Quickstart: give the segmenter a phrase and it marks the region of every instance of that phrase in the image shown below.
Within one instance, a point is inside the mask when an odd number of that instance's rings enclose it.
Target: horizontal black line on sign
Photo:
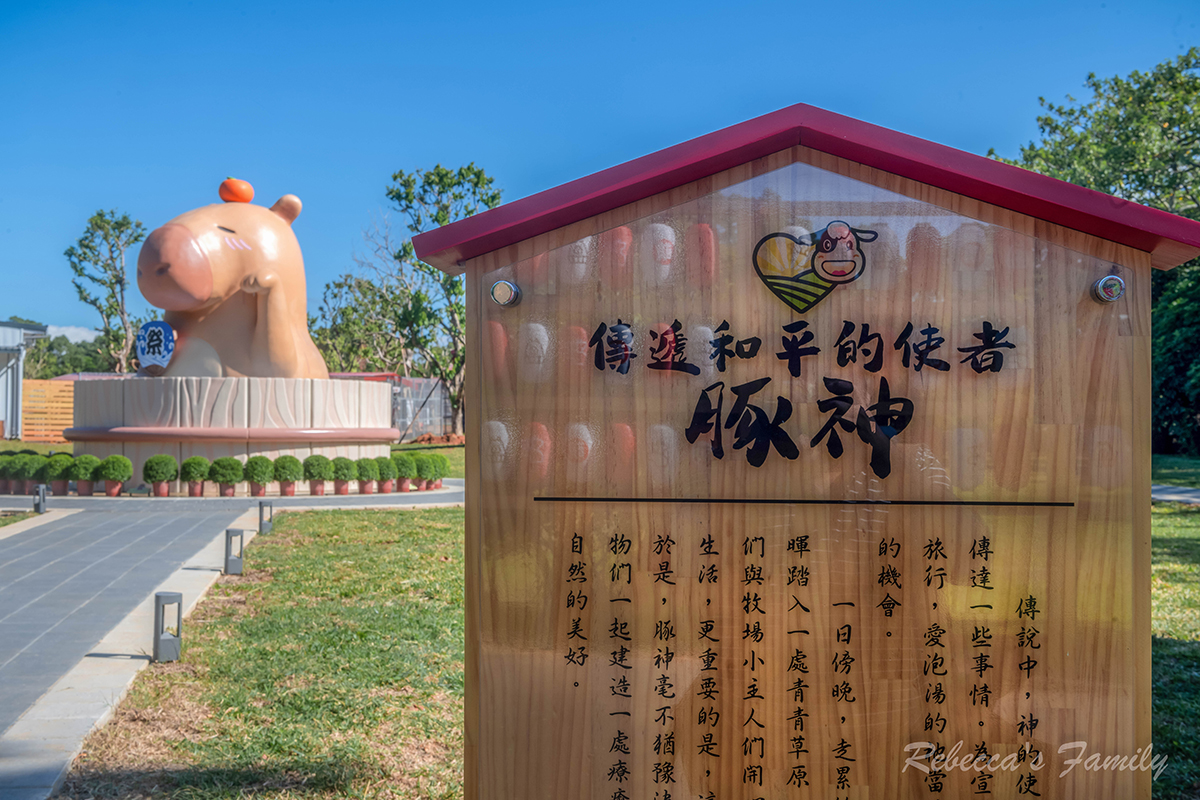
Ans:
[[[882,505],[905,506],[955,506],[980,507],[1074,507],[1074,502],[1030,501],[932,501],[910,500],[856,499],[830,500],[810,499],[705,498],[653,498],[631,497],[579,497],[549,496],[533,498],[535,502],[627,503],[729,504],[811,505]]]

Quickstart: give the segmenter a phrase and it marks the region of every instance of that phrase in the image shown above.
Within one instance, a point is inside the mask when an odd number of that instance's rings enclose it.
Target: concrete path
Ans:
[[[359,494],[291,497],[269,496],[261,499],[272,502],[275,510],[298,508],[379,508],[462,503],[464,498],[464,479],[445,479],[443,489],[417,492],[364,495]],[[129,507],[145,510],[168,508],[172,510],[214,510],[242,512],[250,508],[257,509],[260,498],[245,497],[227,498],[188,498],[184,497],[152,498],[144,496],[111,498],[66,496],[68,497],[48,497],[47,506],[51,509],[70,509],[107,511]],[[24,495],[0,495],[0,510],[31,510],[33,497]]]
[[[1200,489],[1156,484],[1151,487],[1152,500],[1163,502],[1178,502],[1196,504],[1200,504]]]
[[[57,789],[88,734],[107,720],[138,672],[149,663],[152,648],[153,594],[157,591],[182,591],[188,613],[222,572],[225,528],[257,529],[258,498],[50,498],[51,513],[0,529],[0,798],[7,800],[43,800]],[[463,502],[462,480],[454,480],[444,490],[394,495],[273,498],[275,510],[319,508],[387,508],[457,504]],[[0,508],[30,509],[32,497],[0,496]]]

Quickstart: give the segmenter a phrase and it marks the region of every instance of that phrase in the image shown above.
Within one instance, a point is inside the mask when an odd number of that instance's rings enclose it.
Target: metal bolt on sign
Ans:
[[[1126,288],[1125,282],[1118,275],[1108,275],[1098,280],[1093,284],[1091,292],[1093,299],[1101,303],[1114,303],[1124,295]]]
[[[153,662],[179,661],[181,652],[182,622],[182,594],[177,592],[156,592],[155,597],[155,611],[153,653]],[[174,632],[164,626],[165,608],[170,605],[176,605],[176,616],[174,628]]]
[[[243,571],[244,531],[239,529],[226,529],[224,573],[228,575],[241,575]],[[237,551],[235,556],[233,544],[235,538],[237,539]]]
[[[501,306],[509,307],[517,305],[520,301],[521,297],[521,293],[519,287],[515,284],[506,280],[495,281],[490,290],[490,295],[494,302]]]
[[[259,522],[258,533],[261,534],[269,533],[272,529],[273,525],[273,501],[259,501]]]

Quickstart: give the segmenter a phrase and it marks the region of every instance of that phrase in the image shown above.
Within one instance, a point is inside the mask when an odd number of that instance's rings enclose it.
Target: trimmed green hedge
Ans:
[[[344,457],[335,457],[332,462],[334,480],[343,481],[350,481],[355,480],[358,476],[357,466],[354,461]]]
[[[379,479],[384,481],[393,480],[397,477],[397,470],[395,464],[391,458],[386,456],[381,456],[374,459],[376,463],[379,474]]]
[[[249,458],[246,463],[244,471],[244,476],[247,481],[263,486],[275,480],[275,464],[267,456],[257,455]]]
[[[224,457],[213,460],[209,472],[209,480],[222,484],[231,485],[241,483],[244,478],[244,469],[242,463],[234,457]]]
[[[20,480],[19,473],[24,462],[29,457],[19,453],[10,457],[4,466],[5,472],[5,477],[15,480]]]
[[[332,464],[328,458],[321,455],[315,454],[304,459],[303,466],[304,476],[306,480],[316,480],[325,481],[334,479],[334,470]]]
[[[119,482],[129,481],[133,476],[133,468],[131,460],[122,455],[115,454],[107,457],[101,461],[96,470],[95,475],[99,480]]]
[[[143,465],[142,480],[151,484],[176,480],[179,474],[178,464],[175,458],[168,454],[158,454],[147,458]]]
[[[182,481],[191,483],[196,482],[202,482],[208,480],[211,464],[209,460],[202,456],[191,456],[183,461],[180,471],[180,477]]]
[[[357,470],[357,476],[359,481],[376,481],[380,479],[380,472],[379,467],[373,458],[360,458],[355,462]]]
[[[48,461],[45,456],[37,455],[28,455],[21,464],[19,477],[28,480],[42,480],[41,474]]]
[[[63,453],[59,453],[49,457],[48,461],[42,472],[42,479],[48,482],[50,481],[69,480],[67,473],[74,459],[70,454]]]
[[[288,455],[281,455],[274,462],[274,473],[276,481],[293,483],[304,479],[304,467],[300,460],[294,456]]]
[[[92,481],[96,479],[96,474],[101,463],[99,458],[90,454],[83,454],[74,458],[66,474],[69,480],[82,481]]]
[[[437,468],[435,462],[425,453],[417,453],[413,457],[416,464],[417,477],[422,480],[435,480]]]
[[[451,468],[450,460],[444,455],[440,453],[432,453],[431,456],[437,464],[437,474],[435,480],[440,480],[449,476]]]
[[[402,452],[395,452],[390,456],[396,468],[398,477],[402,479],[413,479],[417,477],[417,469],[416,464],[412,455]]]

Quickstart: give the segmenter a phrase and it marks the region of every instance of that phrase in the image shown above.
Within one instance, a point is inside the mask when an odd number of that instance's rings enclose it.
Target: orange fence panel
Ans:
[[[66,443],[62,430],[73,426],[73,407],[74,381],[24,380],[22,395],[22,440],[31,442]]]

